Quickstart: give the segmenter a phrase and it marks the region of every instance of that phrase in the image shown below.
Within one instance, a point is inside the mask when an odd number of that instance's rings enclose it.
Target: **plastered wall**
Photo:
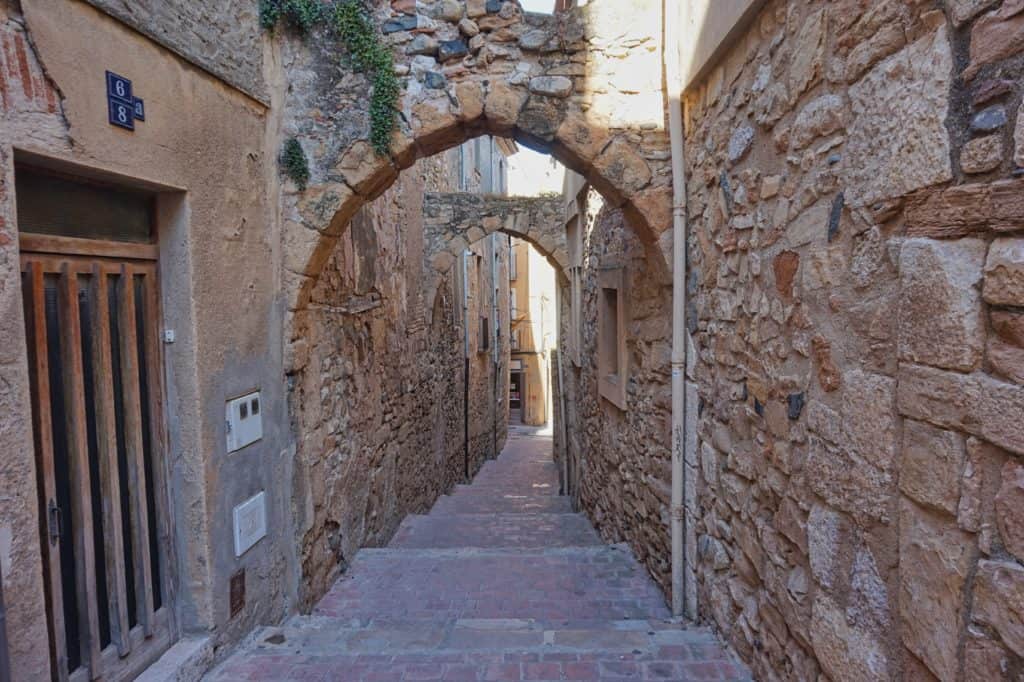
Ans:
[[[281,355],[276,186],[276,125],[268,107],[81,1],[32,0],[4,5],[2,30],[4,41],[2,149],[4,200],[2,237],[3,365],[3,394],[8,404],[0,431],[5,441],[0,542],[15,670],[20,680],[48,677],[41,562],[37,534],[34,462],[21,310],[13,184],[16,158],[54,165],[62,170],[147,188],[158,193],[163,324],[176,332],[177,343],[163,347],[167,369],[169,461],[176,542],[168,550],[178,598],[177,624],[182,632],[211,632],[222,642],[287,612],[296,592],[287,491],[271,483],[290,478],[289,438]],[[263,441],[231,456],[225,454],[224,400],[257,388],[262,390],[266,416]],[[137,94],[146,100],[147,120],[132,133],[107,125],[104,71],[109,69],[133,80]],[[231,538],[231,508],[261,490],[267,490],[269,535],[239,560],[234,556]],[[228,609],[228,577],[244,567],[249,593],[262,595],[232,619]]]

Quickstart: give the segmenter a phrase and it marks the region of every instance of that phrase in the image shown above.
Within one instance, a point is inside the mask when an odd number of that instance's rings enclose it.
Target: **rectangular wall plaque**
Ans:
[[[110,71],[106,71],[107,93],[108,97],[117,99],[129,105],[133,104],[132,82],[128,79],[118,75]]]
[[[134,122],[135,118],[133,106],[111,97],[108,101],[109,121],[111,125],[134,131]]]
[[[235,557],[240,557],[252,547],[267,534],[266,503],[265,493],[261,492],[233,509]]]
[[[106,74],[106,91],[108,103],[108,119],[110,124],[133,132],[135,120],[145,121],[145,109],[143,100],[134,96],[132,82],[126,78],[108,70]]]

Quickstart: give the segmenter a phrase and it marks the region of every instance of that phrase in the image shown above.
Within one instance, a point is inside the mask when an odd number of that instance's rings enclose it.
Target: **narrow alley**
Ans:
[[[1024,0],[0,0],[0,682],[182,682],[432,680],[757,680],[761,682],[1024,682]]]
[[[551,439],[542,430],[512,426],[508,443],[498,459],[486,463],[471,485],[459,485],[453,494],[440,498],[429,515],[407,517],[387,549],[362,549],[351,567],[308,616],[296,616],[280,628],[265,628],[209,676],[210,681],[263,680],[367,681],[372,680],[740,680],[748,677],[705,628],[673,624],[662,593],[625,545],[604,545],[585,516],[571,511],[569,498],[559,495],[557,469],[551,459]]]

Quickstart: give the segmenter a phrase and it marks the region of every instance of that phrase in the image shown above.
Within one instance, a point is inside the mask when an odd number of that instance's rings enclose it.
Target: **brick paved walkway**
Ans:
[[[558,495],[558,473],[550,458],[551,440],[528,429],[514,428],[508,445],[498,459],[487,463],[471,485],[460,487],[437,502],[430,515],[407,517],[387,549],[361,549],[349,571],[308,616],[295,616],[284,627],[261,630],[207,678],[218,682],[242,680],[278,681],[298,680],[343,682],[457,680],[745,680],[750,678],[706,629],[673,624],[662,594],[625,546],[604,546],[585,516],[572,513],[567,499]]]

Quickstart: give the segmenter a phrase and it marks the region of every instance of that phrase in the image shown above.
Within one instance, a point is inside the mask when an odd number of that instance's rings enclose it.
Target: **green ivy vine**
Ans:
[[[325,19],[325,5],[319,0],[260,0],[260,23],[266,29],[272,31],[283,18],[287,24],[294,28],[304,35],[308,33]]]
[[[293,180],[300,191],[305,191],[310,177],[310,172],[307,159],[303,149],[297,139],[293,137],[286,141],[282,154],[281,163],[286,175]]]
[[[400,85],[395,73],[393,53],[384,45],[368,12],[359,0],[260,0],[260,20],[263,27],[272,31],[282,20],[305,36],[318,25],[326,25],[345,45],[352,67],[367,74],[372,85],[369,109],[370,119],[370,143],[378,155],[386,156],[390,150],[392,134],[396,126]]]
[[[355,0],[343,0],[334,6],[333,27],[346,46],[354,67],[358,70],[366,72],[373,84],[369,110],[371,123],[370,140],[373,147],[379,155],[386,156],[390,148],[392,134],[395,129],[400,88],[395,71],[392,52],[381,41],[374,25],[363,7]]]

